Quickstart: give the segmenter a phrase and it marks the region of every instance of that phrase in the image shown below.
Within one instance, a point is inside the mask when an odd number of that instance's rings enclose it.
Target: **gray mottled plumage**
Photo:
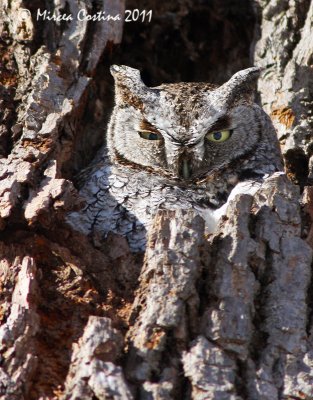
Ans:
[[[106,145],[102,148],[85,177],[85,182],[81,189],[81,194],[86,200],[85,210],[69,214],[68,220],[75,228],[86,233],[106,236],[109,231],[126,236],[132,249],[136,251],[144,249],[146,231],[157,209],[195,208],[205,217],[211,230],[221,213],[234,187],[237,192],[246,191],[243,181],[261,182],[265,175],[281,170],[282,166],[276,134],[269,118],[260,107],[253,102],[255,82],[259,74],[259,68],[250,68],[239,72],[219,88],[206,83],[186,83],[166,84],[153,88],[146,87],[142,81],[138,70],[124,66],[112,66],[111,71],[115,79],[116,103],[108,128]],[[231,132],[229,139],[221,143],[208,140],[208,133],[226,131]],[[153,137],[158,140],[148,140],[142,137],[142,132]]]

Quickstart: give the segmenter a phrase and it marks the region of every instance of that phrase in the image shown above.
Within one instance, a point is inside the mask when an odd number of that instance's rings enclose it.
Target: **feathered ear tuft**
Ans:
[[[137,69],[133,68],[123,65],[113,65],[110,67],[110,71],[114,78],[115,78],[116,82],[119,82],[122,78],[122,80],[126,79],[133,82],[137,82],[139,81],[143,84],[142,80],[141,82],[140,71]]]
[[[140,75],[140,71],[134,68],[122,65],[111,65],[110,71],[113,76],[115,81],[116,104],[127,104],[133,106],[138,109],[143,109],[143,101],[145,94],[149,89],[143,82]]]
[[[256,88],[256,83],[262,69],[258,67],[253,67],[246,69],[242,70],[234,74],[228,81],[218,88],[212,93],[216,100],[222,100],[228,106],[232,105],[238,102],[252,102]]]

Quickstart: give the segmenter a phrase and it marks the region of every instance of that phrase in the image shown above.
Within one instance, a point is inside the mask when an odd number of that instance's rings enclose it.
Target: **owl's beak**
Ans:
[[[191,171],[192,173],[190,160],[186,159],[184,159],[182,160],[181,173],[184,179],[189,179],[191,176]]]

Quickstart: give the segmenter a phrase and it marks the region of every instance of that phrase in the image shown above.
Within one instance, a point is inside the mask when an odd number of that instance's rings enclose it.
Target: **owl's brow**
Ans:
[[[139,128],[140,129],[144,131],[148,131],[154,133],[159,133],[159,131],[150,123],[145,119],[144,118],[140,121]]]
[[[227,128],[230,126],[230,120],[229,116],[225,115],[221,115],[215,120],[209,128],[209,131],[215,131]]]
[[[228,128],[230,125],[230,121],[231,123],[229,116],[225,114],[226,115],[221,115],[210,125],[208,130],[209,132],[216,131]],[[188,147],[192,147],[199,143],[202,139],[202,137],[195,138],[182,140],[178,140],[171,135],[167,132],[167,135],[170,136],[175,144],[184,145]]]
[[[155,133],[160,133],[157,129],[156,127],[155,127],[149,122],[144,118],[142,118],[141,122],[140,120],[139,129],[140,129]],[[166,135],[170,137],[175,144],[185,144],[180,141],[179,141],[173,136],[167,132],[166,131]]]
[[[212,124],[209,128],[208,130],[211,131],[215,131],[227,128],[230,124],[230,119],[226,114],[218,117]],[[158,129],[148,121],[144,118],[142,118],[139,125],[139,129],[144,131],[148,131],[154,133],[159,133]],[[178,145],[186,145],[193,146],[202,140],[200,139],[202,138],[195,140],[186,139],[184,140],[178,140],[170,134],[167,131],[167,135],[172,139],[173,143],[174,143]]]

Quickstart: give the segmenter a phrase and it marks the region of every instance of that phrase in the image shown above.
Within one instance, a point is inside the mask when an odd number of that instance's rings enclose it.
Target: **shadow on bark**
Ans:
[[[3,4],[0,13],[0,93],[1,97],[0,132],[0,254],[1,298],[0,320],[0,399],[106,399],[181,399],[308,399],[313,397],[312,318],[312,284],[311,275],[313,236],[313,196],[310,184],[313,175],[312,136],[313,85],[312,68],[312,30],[313,4],[304,0],[292,5],[284,1],[259,1],[258,6],[250,1],[205,2],[184,0],[165,5],[146,0],[141,7],[154,10],[153,22],[125,24],[122,40],[123,21],[111,23],[36,21],[38,2],[18,1]],[[115,235],[97,243],[71,230],[63,221],[69,211],[83,206],[74,183],[77,174],[88,165],[105,139],[103,134],[113,101],[112,82],[107,69],[111,63],[124,63],[141,69],[147,84],[182,80],[222,82],[236,71],[256,63],[265,67],[259,82],[260,100],[275,124],[286,161],[287,176],[278,174],[267,179],[256,196],[241,195],[232,202],[216,233],[208,238],[204,233],[203,220],[192,211],[159,212],[150,231],[145,255],[132,255],[125,239]],[[49,2],[50,10],[75,14],[80,7],[91,13],[102,9],[111,14],[123,14],[125,6],[123,0],[81,4],[68,0],[64,7],[58,2]],[[125,7],[137,7],[132,0]]]

